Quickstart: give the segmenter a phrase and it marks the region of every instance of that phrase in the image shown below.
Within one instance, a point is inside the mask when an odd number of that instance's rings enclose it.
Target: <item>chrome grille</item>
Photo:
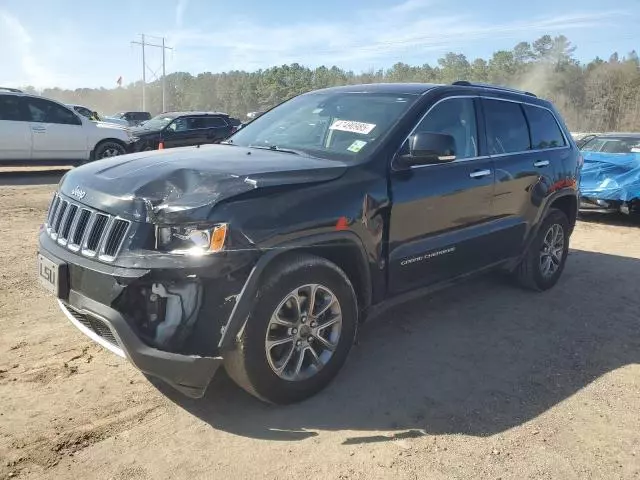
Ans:
[[[46,229],[49,236],[63,246],[74,252],[78,252],[87,257],[97,257],[103,261],[109,262],[115,259],[121,248],[131,225],[129,221],[88,208],[65,199],[55,193],[47,214]]]

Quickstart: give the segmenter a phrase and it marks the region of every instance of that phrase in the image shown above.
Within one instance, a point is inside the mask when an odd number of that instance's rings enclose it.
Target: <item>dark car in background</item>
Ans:
[[[151,119],[151,114],[148,112],[128,111],[130,112],[121,112],[117,113],[112,116],[113,118],[122,119],[126,120],[130,126],[137,126]]]
[[[640,133],[606,133],[592,136],[579,147],[584,157],[584,163],[581,182],[581,200],[580,211],[585,212],[611,213],[620,212],[625,214],[640,213]]]
[[[215,112],[168,112],[159,115],[148,121],[143,125],[131,129],[136,141],[134,151],[157,150],[162,142],[163,148],[170,148],[205,144],[218,143],[226,139],[237,130],[241,122],[225,113]]]

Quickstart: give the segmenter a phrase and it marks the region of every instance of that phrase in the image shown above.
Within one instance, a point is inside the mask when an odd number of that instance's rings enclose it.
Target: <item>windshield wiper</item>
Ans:
[[[248,148],[252,148],[259,149],[275,151],[285,153],[293,154],[298,155],[302,155],[302,152],[295,150],[291,149],[281,148],[276,145],[262,146],[264,145],[248,145]]]

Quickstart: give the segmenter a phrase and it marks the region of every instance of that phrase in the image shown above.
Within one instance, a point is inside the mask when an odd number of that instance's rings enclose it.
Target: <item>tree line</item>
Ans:
[[[253,72],[233,71],[222,73],[207,72],[194,75],[183,72],[172,73],[166,77],[166,110],[206,110],[223,111],[244,120],[248,112],[269,108],[293,96],[315,89],[348,84],[388,82],[415,82],[446,83],[461,80],[489,83],[523,89],[550,100],[556,105],[573,131],[640,131],[640,61],[635,50],[623,56],[613,53],[608,60],[597,58],[584,65],[574,58],[575,47],[564,35],[556,36],[545,35],[532,42],[520,42],[511,50],[496,51],[489,59],[478,58],[471,60],[462,54],[450,52],[439,59],[435,65],[410,65],[400,62],[387,69],[357,73],[334,66],[328,67],[308,68],[297,63],[279,66]],[[44,89],[40,94],[68,103],[80,103],[105,114],[141,109],[141,82],[135,82],[124,87],[68,90],[58,88]],[[153,115],[161,112],[161,83],[156,81],[146,85],[146,105]]]

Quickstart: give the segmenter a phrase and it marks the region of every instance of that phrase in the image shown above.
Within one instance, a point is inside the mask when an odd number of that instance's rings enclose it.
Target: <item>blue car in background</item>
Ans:
[[[578,144],[584,158],[584,165],[582,169],[580,188],[581,192],[581,201],[580,210],[584,212],[590,211],[603,213],[620,212],[627,214],[640,213],[640,133],[610,133],[606,134],[593,135]]]

